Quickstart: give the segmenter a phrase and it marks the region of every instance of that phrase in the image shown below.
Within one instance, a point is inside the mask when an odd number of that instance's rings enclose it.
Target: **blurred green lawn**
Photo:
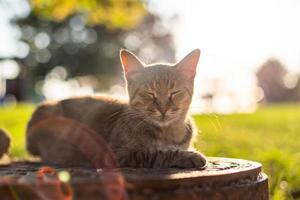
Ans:
[[[292,194],[300,191],[300,105],[290,104],[292,105],[282,105],[262,106],[254,114],[243,114],[221,115],[210,114],[196,115],[195,119],[200,131],[199,139],[195,146],[207,155],[211,156],[230,157],[254,160],[262,163],[264,171],[269,175],[270,181],[270,191],[274,200],[293,199]],[[17,158],[24,158],[28,157],[24,149],[24,135],[26,124],[34,107],[33,105],[28,105],[22,104],[15,107],[9,106],[0,108],[0,127],[6,129],[10,134],[12,138],[12,147],[10,151],[10,156]]]

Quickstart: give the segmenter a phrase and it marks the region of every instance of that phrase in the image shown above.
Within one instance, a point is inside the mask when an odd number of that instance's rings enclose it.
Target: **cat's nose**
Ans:
[[[169,107],[160,105],[158,106],[157,107],[158,111],[160,112],[163,118],[164,118],[166,113],[168,109],[168,108]]]

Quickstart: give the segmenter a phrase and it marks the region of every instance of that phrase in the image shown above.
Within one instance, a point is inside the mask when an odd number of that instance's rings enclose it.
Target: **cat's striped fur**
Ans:
[[[79,152],[68,146],[67,142],[59,145],[65,144],[64,150],[56,151],[56,146],[51,147],[50,143],[55,139],[47,139],[47,135],[41,137],[37,129],[32,128],[44,119],[51,118],[62,117],[74,120],[86,126],[101,136],[111,149],[121,167],[166,168],[174,167],[183,168],[203,168],[206,164],[206,158],[200,153],[192,150],[192,140],[196,132],[196,129],[188,115],[188,110],[192,99],[194,79],[197,65],[200,54],[200,50],[195,50],[186,56],[183,60],[178,63],[173,65],[165,64],[155,64],[148,66],[144,65],[136,56],[126,50],[122,50],[120,56],[126,80],[129,97],[129,102],[122,102],[116,99],[105,97],[87,97],[73,98],[51,103],[45,103],[39,106],[34,113],[28,125],[27,138],[27,148],[32,154],[41,156],[42,160],[52,163],[66,165],[76,165],[89,164],[89,159],[83,159]]]

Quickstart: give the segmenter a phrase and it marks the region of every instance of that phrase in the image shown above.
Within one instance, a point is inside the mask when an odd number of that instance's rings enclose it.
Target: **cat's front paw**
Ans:
[[[206,167],[208,162],[206,157],[200,153],[197,152],[183,151],[180,156],[175,159],[171,167],[176,168],[192,168],[203,169]]]

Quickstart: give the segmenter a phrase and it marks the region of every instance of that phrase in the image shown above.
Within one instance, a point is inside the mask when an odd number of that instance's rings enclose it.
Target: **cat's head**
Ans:
[[[196,49],[190,53],[179,62],[175,64],[158,64],[146,65],[141,61],[132,53],[126,50],[121,50],[120,56],[127,84],[127,88],[129,96],[129,101],[131,108],[137,111],[142,115],[150,122],[160,126],[165,126],[169,124],[185,118],[191,102],[193,93],[194,78],[196,73],[196,68],[200,54],[200,50]]]

